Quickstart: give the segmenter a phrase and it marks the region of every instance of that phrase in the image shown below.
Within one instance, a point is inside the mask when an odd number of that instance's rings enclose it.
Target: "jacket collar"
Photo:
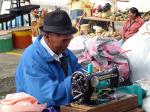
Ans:
[[[139,16],[135,18],[134,22],[137,22],[140,18],[140,16]],[[126,20],[131,21],[131,19],[129,18]]]

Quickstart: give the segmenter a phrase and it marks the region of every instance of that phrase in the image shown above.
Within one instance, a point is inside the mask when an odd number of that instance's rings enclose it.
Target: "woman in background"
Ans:
[[[133,7],[129,9],[128,14],[128,18],[125,22],[124,26],[123,27],[122,36],[122,40],[120,41],[121,45],[128,39],[138,32],[139,28],[144,24],[144,21],[141,17],[139,12],[137,8]]]

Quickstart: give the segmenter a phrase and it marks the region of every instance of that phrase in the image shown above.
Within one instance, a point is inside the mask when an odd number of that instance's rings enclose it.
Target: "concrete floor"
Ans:
[[[16,68],[17,65],[20,57],[23,51],[24,50],[13,50],[10,52],[0,53],[0,98],[4,98],[2,97],[9,93],[14,93],[15,91],[15,85],[14,76]]]

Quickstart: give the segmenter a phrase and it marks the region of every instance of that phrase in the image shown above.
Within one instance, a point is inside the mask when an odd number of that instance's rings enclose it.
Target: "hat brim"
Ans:
[[[74,27],[68,28],[70,29],[59,30],[53,29],[43,28],[43,26],[41,26],[40,29],[42,32],[57,33],[62,34],[73,34],[77,33],[78,30]]]

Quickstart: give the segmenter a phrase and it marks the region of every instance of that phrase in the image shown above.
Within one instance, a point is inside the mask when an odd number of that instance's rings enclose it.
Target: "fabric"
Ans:
[[[59,62],[54,59],[40,43],[40,41],[42,37],[42,35],[41,35],[37,37],[37,38],[32,45],[31,45],[26,49],[21,58],[18,66],[17,67],[15,78],[16,82],[16,86],[17,92],[25,92],[35,97],[39,102],[40,103],[47,103],[47,106],[58,106],[67,104],[71,102],[72,101],[71,86],[71,77],[72,73],[80,69],[82,67],[76,62],[78,61],[76,57],[70,50],[66,49],[64,53],[68,62],[68,72],[67,77],[66,77],[62,68],[61,67]]]
[[[126,40],[132,36],[136,33],[137,33],[140,27],[144,24],[144,20],[140,17],[137,17],[133,23],[131,23],[131,19],[127,19],[123,27],[122,36],[123,39]]]
[[[100,70],[107,70],[115,65],[117,65],[118,69],[119,75],[125,79],[128,79],[128,75],[129,71],[128,61],[124,54],[125,51],[122,49],[121,48],[118,41],[113,39],[107,38],[98,38],[95,40],[91,41],[88,43],[85,42],[85,51],[84,51],[82,56],[79,59],[79,63],[82,63],[86,61],[91,61],[94,67],[96,68],[100,68]]]
[[[146,94],[144,89],[142,89],[138,84],[134,84],[130,86],[125,86],[119,87],[118,86],[117,91],[124,93],[132,94],[137,96],[138,102],[138,106],[141,106],[143,102],[142,102],[145,95]]]
[[[33,96],[32,96],[23,92],[18,93],[10,94],[6,95],[5,99],[1,100],[0,101],[0,112],[32,112],[30,111],[35,112],[35,111],[38,112],[36,111],[40,112],[44,109],[46,108],[46,104],[38,104],[37,98],[36,100]]]
[[[122,39],[119,40],[120,48],[122,46],[125,41]]]

